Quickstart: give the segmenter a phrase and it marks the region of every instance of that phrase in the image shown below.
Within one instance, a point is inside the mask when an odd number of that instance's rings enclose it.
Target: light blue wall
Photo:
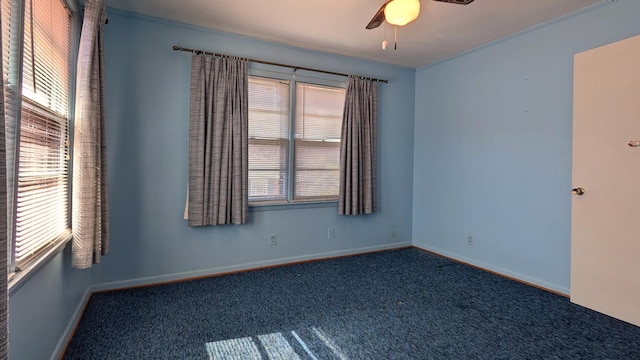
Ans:
[[[107,120],[111,215],[111,251],[94,270],[94,289],[120,287],[305,259],[387,248],[411,244],[413,145],[415,70],[291,47],[111,10],[105,37]],[[379,85],[379,213],[370,216],[344,217],[337,215],[337,206],[251,212],[248,225],[201,228],[189,228],[182,218],[187,182],[190,54],[171,50],[173,44],[264,60],[386,79],[391,83]],[[266,246],[269,233],[277,233],[278,246]],[[327,227],[335,227],[335,239],[327,240]]]
[[[11,291],[9,301],[9,359],[51,359],[64,347],[66,339],[71,333],[74,319],[78,318],[88,296],[88,290],[91,284],[91,272],[87,270],[75,270],[71,268],[70,243],[66,248],[45,265],[17,287]]]
[[[573,55],[579,52],[635,35],[640,34],[640,0],[619,0],[611,4],[563,21],[509,38],[432,66],[419,69],[416,76],[416,107],[414,153],[413,240],[415,245],[428,249],[565,293],[569,293],[570,247]],[[474,245],[466,245],[469,234],[473,237]]]

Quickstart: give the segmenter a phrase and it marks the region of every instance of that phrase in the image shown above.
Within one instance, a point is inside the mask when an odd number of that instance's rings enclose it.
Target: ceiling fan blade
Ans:
[[[366,27],[366,29],[374,29],[380,26],[385,19],[384,10],[388,3],[392,1],[393,0],[389,0],[384,3],[376,13]]]
[[[463,5],[467,5],[474,1],[475,0],[434,0],[437,1],[456,4]]]

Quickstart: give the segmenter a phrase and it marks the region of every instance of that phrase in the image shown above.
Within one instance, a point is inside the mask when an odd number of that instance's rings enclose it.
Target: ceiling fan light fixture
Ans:
[[[420,9],[420,0],[393,0],[387,4],[384,10],[385,20],[390,24],[400,26],[406,25],[418,17]]]

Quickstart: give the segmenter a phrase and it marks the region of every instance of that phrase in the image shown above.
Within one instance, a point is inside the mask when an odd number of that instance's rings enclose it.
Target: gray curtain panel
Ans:
[[[377,210],[377,195],[376,190],[377,172],[377,81],[350,77],[348,81],[343,117],[340,158],[340,183],[338,212],[342,215],[350,215],[371,214]]]
[[[76,104],[74,123],[72,218],[73,241],[72,246],[72,266],[80,269],[89,268],[95,263],[99,263],[102,256],[107,254],[109,249],[109,230],[107,164],[105,131],[103,39],[103,32],[106,16],[104,0],[86,0],[80,43],[77,71]]]
[[[188,194],[188,226],[200,226],[246,223],[248,211],[248,78],[246,61],[237,59],[198,55],[192,55],[189,127],[189,171]]]
[[[7,227],[8,220],[7,215],[7,161],[7,157],[5,139],[5,123],[4,100],[4,79],[2,67],[0,65],[0,359],[8,359],[8,353],[8,287],[7,279],[8,261],[7,252],[8,248]],[[3,59],[2,54],[2,36],[0,36],[0,59]],[[0,7],[0,28],[2,28],[1,20],[2,16],[1,5]]]

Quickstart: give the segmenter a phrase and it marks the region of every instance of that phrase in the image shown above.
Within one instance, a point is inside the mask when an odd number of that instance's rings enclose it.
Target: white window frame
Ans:
[[[8,193],[9,199],[8,247],[9,263],[8,276],[10,293],[18,288],[22,283],[63,249],[71,239],[71,222],[72,156],[73,118],[75,106],[75,88],[77,53],[80,35],[82,14],[80,6],[77,0],[61,0],[70,13],[70,36],[68,66],[68,102],[66,118],[67,122],[67,153],[69,157],[67,164],[66,193],[67,201],[67,230],[47,242],[30,258],[18,267],[16,266],[15,251],[16,227],[16,208],[20,150],[16,150],[15,168],[13,179],[7,179],[10,186]],[[9,68],[16,70],[4,75],[11,80],[9,84],[5,84],[5,91],[9,90],[15,94],[16,120],[16,127],[20,129],[20,120],[24,99],[22,82],[23,78],[23,66],[25,19],[25,5],[28,0],[5,0],[11,2],[12,10],[12,20],[16,22],[11,24],[14,46],[20,49],[13,48],[14,55],[9,59]],[[20,148],[20,137],[18,133],[16,146]],[[3,12],[3,27],[6,17]],[[15,18],[16,14],[20,15]]]
[[[305,204],[317,206],[324,204],[328,204],[332,205],[338,203],[338,193],[333,197],[327,197],[307,199],[298,199],[294,198],[295,168],[295,127],[296,105],[296,83],[301,83],[346,89],[346,79],[341,76],[325,74],[319,74],[306,71],[302,71],[270,65],[251,63],[249,69],[249,77],[257,77],[275,80],[289,81],[289,131],[288,140],[290,144],[288,156],[287,177],[287,182],[285,192],[285,198],[281,199],[259,198],[255,198],[249,197],[249,206],[253,208],[268,208],[269,206],[294,205],[301,205]]]

